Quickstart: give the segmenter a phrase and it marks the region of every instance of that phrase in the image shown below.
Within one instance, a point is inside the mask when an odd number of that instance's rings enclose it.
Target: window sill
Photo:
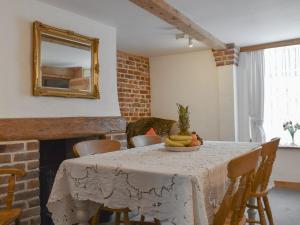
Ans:
[[[289,149],[296,150],[300,150],[300,145],[291,145],[285,144],[287,145],[279,145],[279,149]]]

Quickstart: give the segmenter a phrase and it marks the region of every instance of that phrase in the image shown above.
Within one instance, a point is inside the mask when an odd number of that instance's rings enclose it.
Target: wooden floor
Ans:
[[[275,225],[300,225],[300,191],[293,190],[280,188],[276,188],[271,191],[269,196],[270,200],[271,208],[273,213]],[[109,223],[101,224],[103,225],[113,225],[113,222]],[[167,225],[169,224],[165,223],[162,225]]]

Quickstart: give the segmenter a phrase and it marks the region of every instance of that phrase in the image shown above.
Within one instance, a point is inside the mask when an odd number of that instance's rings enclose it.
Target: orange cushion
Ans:
[[[145,135],[150,136],[157,136],[157,135],[154,129],[152,128],[150,128],[145,134]]]

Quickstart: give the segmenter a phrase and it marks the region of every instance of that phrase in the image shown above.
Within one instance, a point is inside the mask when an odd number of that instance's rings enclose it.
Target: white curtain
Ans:
[[[242,141],[265,142],[265,135],[263,127],[264,109],[264,51],[255,51],[253,52],[240,53],[240,61],[238,69],[237,79],[238,91],[237,95],[238,97],[238,113],[239,133],[241,133],[239,140]],[[249,131],[244,131],[246,127]],[[247,140],[245,140],[247,134],[248,136]]]
[[[267,139],[278,136],[281,137],[281,143],[284,144],[291,143],[291,138],[288,132],[283,130],[283,123],[287,121],[291,121],[300,123],[300,45],[285,47],[269,49],[264,51],[265,59],[265,111],[264,116],[265,120],[263,125],[266,132]],[[300,130],[295,136],[295,140],[296,144],[300,144]]]

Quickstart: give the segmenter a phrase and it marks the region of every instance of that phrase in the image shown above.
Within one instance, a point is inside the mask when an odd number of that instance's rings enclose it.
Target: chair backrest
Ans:
[[[75,157],[79,157],[88,155],[111,152],[120,150],[121,146],[121,144],[119,141],[113,140],[90,140],[86,141],[80,142],[74,145],[73,150]]]
[[[0,175],[10,175],[8,179],[8,183],[6,201],[6,205],[7,209],[11,209],[13,204],[14,192],[16,176],[20,176],[21,177],[26,175],[26,173],[23,169],[11,168],[0,168]]]
[[[145,135],[139,135],[131,138],[131,143],[132,143],[134,147],[140,147],[156,144],[158,144],[162,142],[162,140],[160,136],[156,136],[155,134],[155,136]]]
[[[214,220],[213,225],[224,225],[229,216],[230,221],[230,225],[238,225],[243,218],[246,207],[247,202],[250,196],[251,192],[252,185],[254,180],[255,174],[256,169],[260,154],[261,147],[250,152],[233,159],[230,161],[227,167],[228,173],[228,178],[230,179],[230,183],[224,197],[222,202],[215,216]]]
[[[268,186],[270,177],[272,173],[273,165],[276,158],[276,155],[280,140],[280,138],[275,138],[270,141],[263,144],[262,143],[261,159],[260,164],[257,170],[253,187],[253,192],[262,192],[267,191]]]

